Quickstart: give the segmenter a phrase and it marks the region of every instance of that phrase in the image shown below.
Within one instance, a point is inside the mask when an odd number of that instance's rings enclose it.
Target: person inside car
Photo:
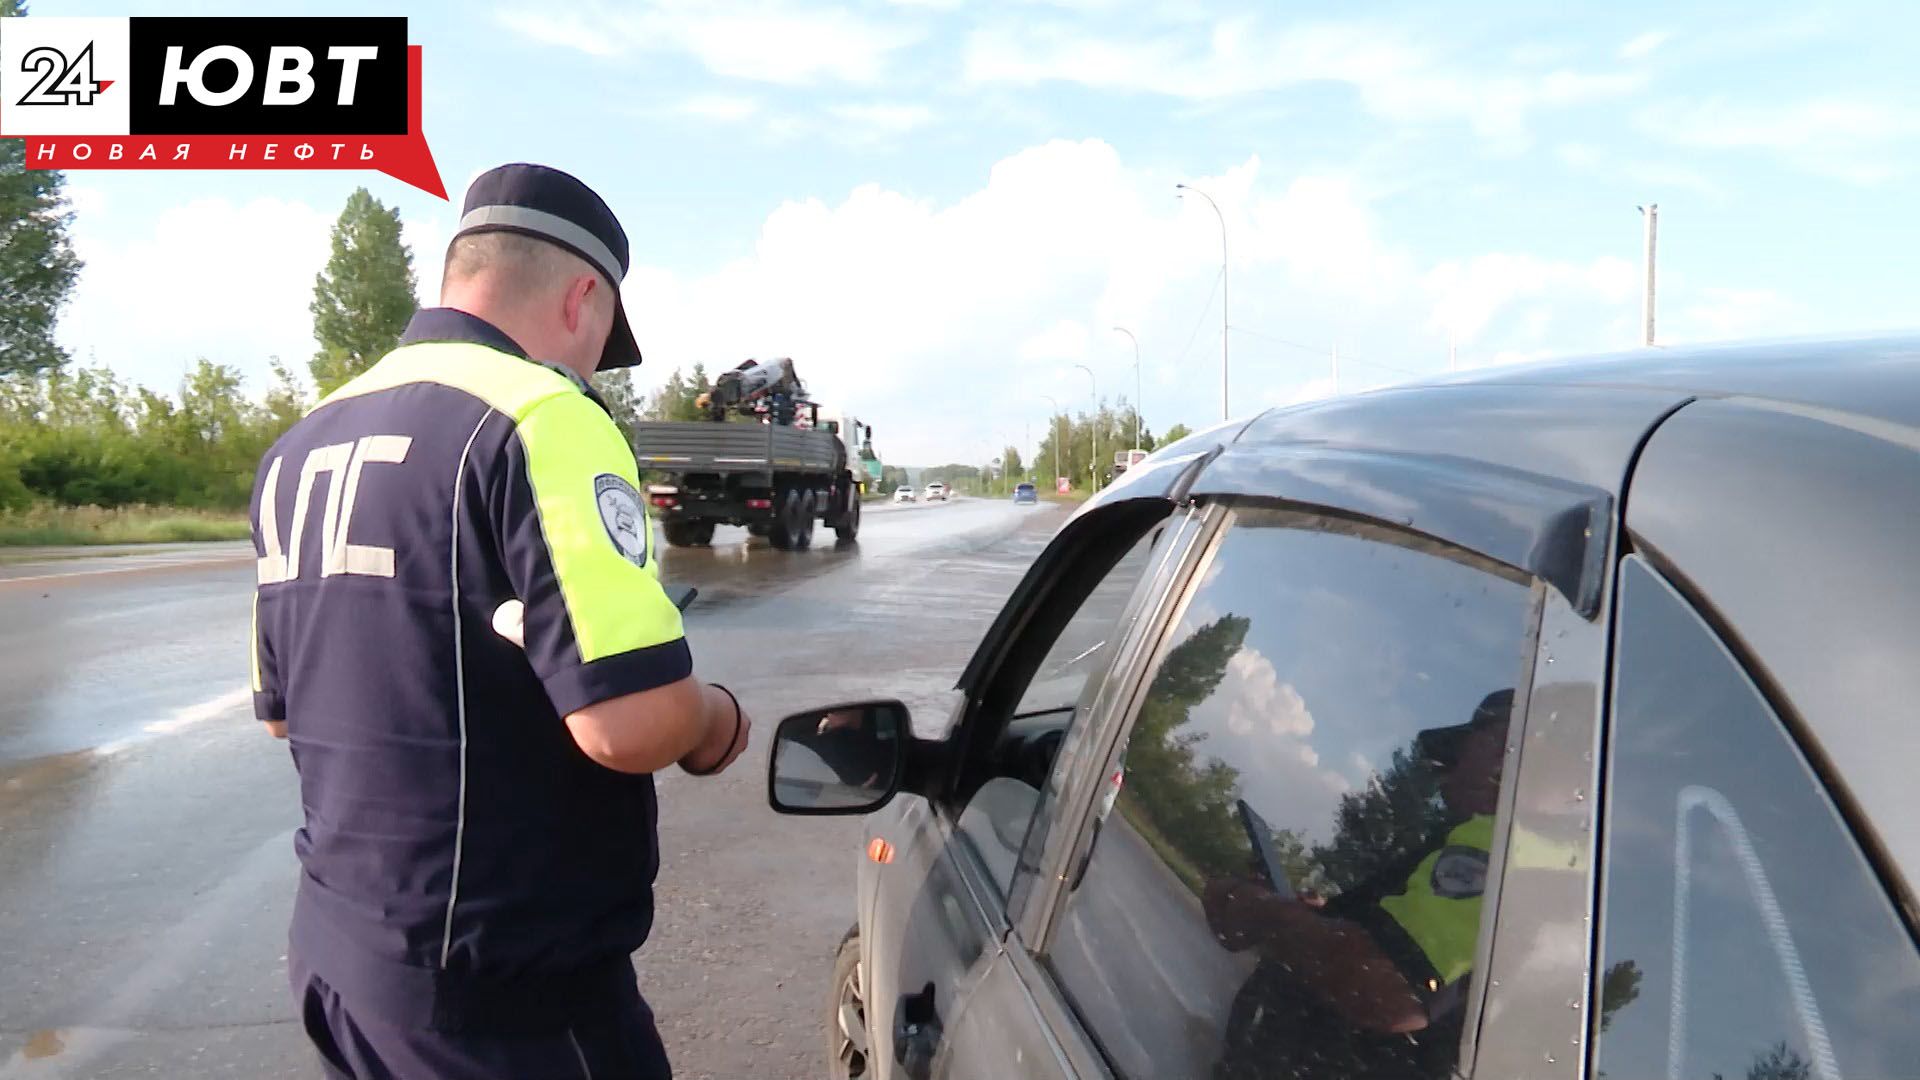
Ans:
[[[1292,885],[1256,839],[1252,874],[1208,882],[1202,905],[1215,936],[1232,951],[1257,950],[1260,962],[1238,994],[1230,1016],[1217,1078],[1281,1075],[1377,1076],[1449,1077],[1457,1059],[1463,1011],[1475,956],[1513,693],[1505,689],[1485,697],[1469,723],[1421,732],[1413,746],[1421,767],[1433,770],[1437,806],[1422,826],[1427,838],[1404,856],[1330,899]]]

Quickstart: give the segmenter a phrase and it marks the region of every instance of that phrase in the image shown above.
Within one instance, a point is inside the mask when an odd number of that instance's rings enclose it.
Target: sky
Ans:
[[[1660,205],[1658,339],[1664,343],[1912,329],[1920,266],[1920,83],[1910,72],[1920,8],[1900,3],[1819,6],[1749,4],[1464,5],[904,0],[807,4],[792,0],[554,0],[533,4],[410,4],[409,40],[424,47],[424,125],[453,205],[377,173],[69,173],[76,247],[87,264],[59,335],[76,357],[165,391],[198,356],[238,367],[260,393],[273,356],[301,369],[314,350],[308,306],[332,221],[356,185],[401,210],[425,301],[437,296],[440,263],[466,182],[493,164],[528,159],[567,169],[597,188],[625,223],[635,260],[622,290],[647,362],[635,376],[643,389],[698,361],[717,371],[753,356],[790,356],[822,405],[872,423],[882,458],[909,466],[984,460],[1004,445],[1032,448],[1053,409],[1140,399],[1149,429],[1219,420],[1224,292],[1233,414],[1476,366],[1635,347],[1640,339],[1642,204]],[[252,15],[255,5],[207,1],[118,6],[35,0],[34,15]],[[275,6],[283,14],[394,14],[352,3]],[[1219,206],[1177,196],[1177,182],[1205,191]]]

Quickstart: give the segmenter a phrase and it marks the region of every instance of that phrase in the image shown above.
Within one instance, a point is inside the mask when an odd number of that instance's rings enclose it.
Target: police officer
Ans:
[[[331,1076],[357,1078],[667,1078],[670,1068],[629,957],[648,937],[658,857],[653,773],[676,763],[695,776],[720,773],[745,750],[751,725],[730,691],[695,679],[679,612],[662,590],[633,454],[586,380],[594,371],[636,365],[641,358],[618,294],[628,263],[628,240],[606,203],[573,176],[542,166],[515,163],[474,181],[447,258],[441,306],[418,312],[395,351],[330,395],[274,445],[261,464],[252,505],[258,564],[253,661],[255,710],[273,734],[290,739],[306,819],[294,842],[302,867],[291,928],[290,973],[304,1023]]]

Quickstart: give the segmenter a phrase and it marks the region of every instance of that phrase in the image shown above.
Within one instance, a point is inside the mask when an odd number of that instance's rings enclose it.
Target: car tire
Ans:
[[[828,1075],[833,1080],[865,1080],[877,1074],[870,1060],[871,1041],[868,1027],[864,980],[861,965],[863,943],[856,925],[843,937],[835,957],[827,1015],[827,1033]]]

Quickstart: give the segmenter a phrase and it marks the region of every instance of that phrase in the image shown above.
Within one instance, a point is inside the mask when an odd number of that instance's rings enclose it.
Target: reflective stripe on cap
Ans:
[[[609,282],[617,286],[623,278],[619,262],[608,247],[590,231],[560,216],[536,209],[510,205],[493,205],[475,208],[463,216],[456,231],[456,236],[482,227],[497,227],[518,230],[547,237],[576,250],[606,276]]]

